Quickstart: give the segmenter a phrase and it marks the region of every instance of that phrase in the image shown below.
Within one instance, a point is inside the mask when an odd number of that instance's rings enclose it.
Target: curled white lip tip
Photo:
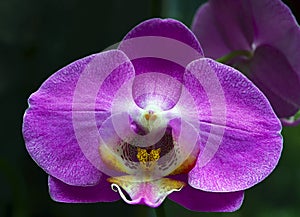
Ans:
[[[136,189],[132,192],[126,192],[130,198],[130,199],[125,195],[122,188],[117,184],[113,183],[112,185],[111,183],[111,187],[114,192],[119,193],[120,197],[124,200],[123,201],[129,204],[139,204],[143,201],[144,204],[154,208],[160,206],[167,196],[173,192],[178,192],[182,190],[183,186],[177,189],[175,188],[165,192],[157,198],[155,198],[155,201],[150,201],[149,198],[150,195],[135,195],[138,191],[139,186],[136,186]],[[132,199],[132,197],[137,197],[136,199]]]

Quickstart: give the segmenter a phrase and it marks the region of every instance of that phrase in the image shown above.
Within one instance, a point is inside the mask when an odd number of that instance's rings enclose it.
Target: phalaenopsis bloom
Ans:
[[[266,97],[262,93],[251,81],[235,69],[204,57],[201,46],[192,32],[180,22],[172,19],[151,19],[142,23],[129,32],[115,49],[102,52],[77,60],[53,74],[29,99],[29,107],[24,116],[23,133],[28,152],[36,162],[49,176],[50,195],[55,201],[74,203],[84,203],[123,200],[130,204],[145,204],[151,207],[158,207],[166,197],[189,209],[197,211],[233,211],[239,208],[243,200],[243,191],[265,179],[274,169],[279,159],[282,147],[281,125]]]

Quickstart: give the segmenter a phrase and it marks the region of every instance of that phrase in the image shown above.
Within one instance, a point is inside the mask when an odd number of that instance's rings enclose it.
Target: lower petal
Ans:
[[[179,192],[175,192],[169,195],[168,198],[186,208],[193,211],[202,212],[232,212],[237,210],[241,207],[244,197],[244,191],[230,192],[224,192],[220,193],[212,192],[208,192],[196,189],[189,185],[188,185]],[[177,175],[175,179],[187,182],[187,175]]]
[[[238,210],[242,204],[244,196],[243,191],[234,192],[226,193],[221,193],[205,192],[194,188],[190,186],[187,186],[178,192],[175,192],[167,197],[170,199],[188,209],[193,211],[204,212],[232,212]]]
[[[106,175],[102,175],[100,182],[94,186],[85,186],[87,187],[75,186],[69,185],[51,176],[50,175],[48,181],[49,185],[49,189],[50,195],[52,199],[58,202],[73,203],[82,203],[105,202],[109,202],[116,201],[120,199],[119,195],[115,194],[111,190],[109,184],[106,180]]]

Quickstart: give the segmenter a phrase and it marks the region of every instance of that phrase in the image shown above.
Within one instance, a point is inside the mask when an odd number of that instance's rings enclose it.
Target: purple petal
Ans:
[[[298,24],[290,9],[280,0],[256,0],[251,2],[252,6],[253,20],[253,24],[256,28],[256,33],[254,41],[255,46],[258,47],[262,45],[268,45],[273,47],[279,50],[283,55],[287,57],[292,67],[298,74],[300,77],[300,60],[299,62],[300,54],[300,29]]]
[[[226,193],[218,193],[206,192],[199,190],[187,185],[180,191],[174,192],[168,196],[168,198],[190,210],[194,211],[203,212],[232,212],[237,210],[241,207],[244,197],[244,192],[242,191]]]
[[[286,57],[280,51],[273,47],[267,45],[261,46],[256,49],[253,59],[249,63],[249,67],[251,72],[249,75],[250,78],[268,98],[276,113],[280,117],[287,117],[291,116],[297,112],[300,107],[300,81],[296,71],[292,68]]]
[[[194,35],[185,25],[178,21],[171,19],[162,19],[154,18],[146,21],[140,24],[128,33],[120,44],[119,49],[126,53],[126,54],[132,62],[135,68],[137,74],[148,72],[153,72],[164,73],[172,76],[181,81],[184,72],[184,68],[188,65],[188,63],[203,56],[203,53],[198,41]]]
[[[73,128],[72,121],[71,111],[67,112],[52,111],[34,108],[36,109],[29,109],[26,113],[23,126],[23,133],[27,149],[32,158],[36,161],[37,164],[49,174],[60,179],[68,184],[79,185],[93,185],[97,183],[102,173],[96,169],[88,160],[84,155],[78,144]]]
[[[280,134],[281,126],[269,103],[263,94],[244,76],[236,70],[228,66],[221,64],[209,59],[201,59],[193,62],[188,66],[185,78],[185,84],[192,94],[200,112],[200,118],[201,123],[200,134],[202,141],[200,145],[200,153],[196,165],[189,174],[189,182],[191,186],[206,191],[220,192],[237,191],[246,189],[258,183],[268,176],[273,170],[277,164],[281,153],[282,145],[282,139]],[[198,99],[205,99],[202,95],[207,95],[208,102],[203,102]],[[201,112],[202,110],[207,111],[211,110],[211,113]],[[217,87],[222,87],[222,90]]]
[[[89,185],[95,185],[99,180],[101,173],[91,162],[99,157],[98,147],[99,143],[98,138],[99,136],[98,127],[110,113],[106,111],[110,108],[112,97],[121,83],[134,76],[133,68],[128,59],[121,51],[115,50],[94,55],[77,61],[60,70],[54,74],[30,97],[29,102],[30,107],[25,113],[23,125],[23,134],[28,152],[37,163],[41,167],[50,175],[68,184],[84,186]]]
[[[49,175],[48,186],[49,184],[49,192],[52,199],[58,202],[73,203],[84,203],[107,202],[111,202],[119,200],[120,196],[113,191],[112,190],[109,183],[106,180],[107,177],[104,175],[102,175],[99,183],[94,186],[87,186],[83,187],[79,186],[72,186],[65,183]]]
[[[194,18],[192,26],[192,30],[196,35],[202,46],[206,57],[210,57],[216,59],[229,53],[234,50],[251,50],[251,46],[253,39],[253,30],[251,20],[251,10],[249,10],[249,2],[237,0],[237,1],[228,0],[222,1],[221,5],[219,1],[211,0],[207,3],[200,6]]]
[[[283,118],[285,119],[280,119],[284,127],[285,126],[292,126],[290,127],[298,126],[300,123],[300,118],[298,119],[294,119],[293,117],[288,119]]]
[[[133,29],[125,36],[123,40],[127,40],[132,38],[150,36],[156,36],[168,38],[177,40],[188,45],[194,49],[199,52],[200,55],[204,55],[203,54],[202,50],[198,41],[194,35],[188,27],[187,27],[182,23],[176,20],[172,19],[165,19],[153,18],[155,19],[150,19],[140,24]]]
[[[300,107],[299,93],[300,79],[300,28],[290,10],[281,0],[224,0],[221,5],[218,0],[211,0],[206,4],[202,5],[195,16],[192,28],[203,47],[206,56],[211,57],[215,59],[237,50],[245,50],[253,52],[253,57],[249,59],[248,63],[244,65],[243,58],[236,59],[236,66],[249,76],[249,77],[264,93],[270,101],[277,115],[282,118],[286,118],[293,115]]]
[[[194,18],[192,29],[201,43],[203,47],[206,56],[210,57],[217,58],[229,53],[226,48],[230,51],[237,50],[251,50],[262,45],[270,45],[281,51],[284,55],[288,56],[293,68],[298,69],[300,68],[299,58],[300,54],[299,48],[300,46],[300,29],[290,9],[280,0],[229,0],[224,0],[221,5],[218,0],[211,0],[199,8]],[[223,47],[220,50],[219,46]]]

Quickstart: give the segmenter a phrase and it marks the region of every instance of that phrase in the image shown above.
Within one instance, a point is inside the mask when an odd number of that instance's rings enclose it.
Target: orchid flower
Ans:
[[[217,59],[238,69],[244,73],[268,98],[276,113],[282,120],[284,124],[293,125],[300,123],[294,115],[299,111],[300,107],[300,28],[290,10],[281,0],[209,0],[208,2],[200,6],[194,18],[192,29],[199,40],[203,48],[206,57]]]
[[[23,132],[27,150],[36,163],[49,175],[49,189],[52,200],[69,203],[86,203],[115,201],[121,198],[128,204],[144,204],[151,207],[158,207],[166,197],[191,210],[224,212],[237,210],[242,204],[244,191],[265,179],[277,165],[282,149],[281,124],[265,96],[251,81],[235,69],[204,57],[199,43],[193,33],[180,22],[172,19],[150,19],[140,24],[128,33],[116,49],[105,51],[77,60],[56,72],[29,98],[29,107],[24,115]]]

